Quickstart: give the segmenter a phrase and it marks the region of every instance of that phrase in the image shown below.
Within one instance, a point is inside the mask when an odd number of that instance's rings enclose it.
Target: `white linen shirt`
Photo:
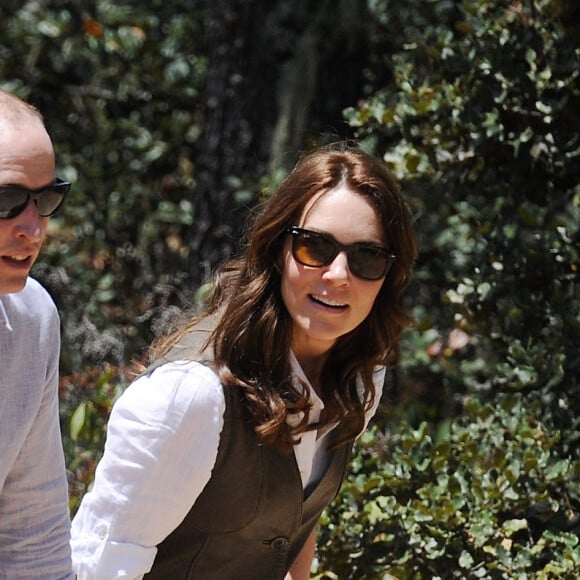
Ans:
[[[93,490],[86,494],[72,523],[72,538],[73,568],[79,580],[139,579],[150,570],[157,552],[157,546],[182,522],[209,480],[217,455],[225,408],[223,389],[215,372],[208,367],[193,361],[179,361],[165,364],[135,381],[115,403],[109,421],[104,455],[97,468]],[[326,464],[321,438],[314,430],[301,435],[301,442],[293,448],[304,487],[320,478]],[[312,388],[293,354],[291,361],[292,370],[309,388],[313,404],[310,414],[310,422],[317,422],[324,405]],[[366,423],[375,412],[382,390],[384,369],[375,374],[377,394],[374,407],[367,413]]]
[[[58,400],[58,377],[60,346],[60,325],[57,310],[50,296],[38,282],[29,278],[24,289],[17,293],[0,294],[0,578],[12,579],[52,580],[72,577],[69,541],[70,524],[68,506],[68,489],[59,423]]]

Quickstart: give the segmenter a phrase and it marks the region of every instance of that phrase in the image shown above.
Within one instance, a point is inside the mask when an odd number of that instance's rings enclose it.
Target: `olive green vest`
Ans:
[[[221,434],[216,461],[210,480],[181,524],[160,544],[151,572],[144,576],[148,580],[282,580],[326,506],[336,495],[343,480],[351,445],[342,446],[332,451],[326,473],[312,489],[303,490],[301,479],[293,452],[283,454],[264,444],[256,435],[239,389],[224,387],[225,403],[224,427]],[[200,328],[186,337],[167,357],[173,361],[197,353],[196,359],[211,365],[211,354],[198,348],[208,336],[206,328]]]

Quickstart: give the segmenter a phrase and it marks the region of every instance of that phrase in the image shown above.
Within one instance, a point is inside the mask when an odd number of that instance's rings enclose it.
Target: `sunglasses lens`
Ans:
[[[368,247],[358,247],[350,250],[348,254],[349,262],[349,266],[352,272],[358,277],[370,280],[377,280],[385,276],[390,265],[390,259],[386,252],[378,248]]]
[[[304,265],[315,267],[319,267],[329,263],[337,255],[337,250],[330,240],[320,235],[302,232],[294,236],[293,241],[293,250],[295,258]]]
[[[24,191],[13,190],[15,191],[4,191],[0,192],[0,219],[12,218],[16,216],[26,207],[28,199],[28,194]]]
[[[24,211],[30,202],[34,201],[38,209],[38,213],[40,217],[50,217],[59,208],[70,188],[70,183],[58,179],[55,184],[40,191],[34,191],[18,186],[12,186],[0,187],[0,219],[11,219],[17,216]]]
[[[329,235],[294,227],[289,230],[292,235],[292,250],[294,258],[303,265],[311,267],[322,267],[330,264],[341,251],[346,251],[350,270],[357,277],[368,280],[378,280],[386,276],[394,258],[386,249],[363,243],[357,243],[349,245],[342,245]]]
[[[37,204],[39,215],[42,217],[47,217],[53,214],[58,208],[64,200],[64,193],[57,190],[57,188],[47,190],[40,195],[37,200]]]

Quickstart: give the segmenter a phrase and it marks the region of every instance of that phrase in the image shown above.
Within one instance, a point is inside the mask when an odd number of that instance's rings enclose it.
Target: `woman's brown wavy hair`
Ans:
[[[371,406],[376,395],[371,375],[376,365],[392,365],[397,359],[399,334],[411,322],[402,306],[403,293],[410,280],[417,250],[409,211],[400,194],[398,184],[380,162],[359,150],[342,146],[342,149],[324,148],[304,156],[279,187],[274,195],[263,204],[252,221],[243,255],[224,264],[218,273],[208,314],[217,314],[217,324],[211,338],[216,370],[224,386],[242,388],[258,434],[265,442],[290,451],[300,433],[327,423],[343,422],[342,441],[353,440],[363,427],[365,409]],[[325,414],[320,423],[308,426],[308,399],[305,393],[297,393],[290,381],[291,320],[281,296],[279,263],[287,228],[298,224],[305,205],[316,195],[331,191],[339,185],[345,185],[354,192],[370,200],[378,213],[386,238],[387,245],[397,256],[384,282],[368,317],[356,328],[339,339],[330,352],[324,365],[321,380]],[[301,411],[305,414],[298,427],[291,429],[287,422],[287,415]],[[165,344],[165,350],[196,324],[193,320],[185,330]],[[358,375],[363,379],[364,397],[360,400],[356,382]]]

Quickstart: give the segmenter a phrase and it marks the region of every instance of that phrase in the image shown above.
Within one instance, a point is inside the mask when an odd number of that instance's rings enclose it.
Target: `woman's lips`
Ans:
[[[348,305],[344,303],[335,301],[328,298],[317,295],[311,294],[310,293],[309,298],[316,303],[327,307],[335,309],[342,310],[347,309]]]

